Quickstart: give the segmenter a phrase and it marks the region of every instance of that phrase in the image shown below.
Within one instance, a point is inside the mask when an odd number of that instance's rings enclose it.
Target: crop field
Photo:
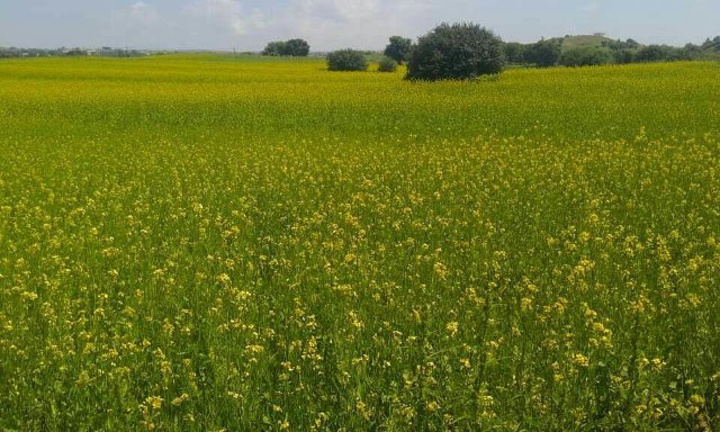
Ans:
[[[720,429],[720,64],[686,63],[574,69],[512,70],[499,77],[470,83],[408,83],[398,73],[330,73],[319,58],[299,61],[204,55],[114,59],[53,59],[0,61],[0,431],[492,431],[711,431]]]

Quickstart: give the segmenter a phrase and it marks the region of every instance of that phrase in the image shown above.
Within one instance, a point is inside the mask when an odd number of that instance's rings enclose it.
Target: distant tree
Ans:
[[[631,38],[630,38],[625,41],[629,48],[637,48],[641,46],[641,44]]]
[[[613,62],[619,64],[625,64],[632,63],[635,59],[635,54],[639,45],[639,44],[631,39],[625,41],[619,40],[607,40],[602,42],[601,46],[610,50]]]
[[[406,38],[399,36],[391,36],[389,42],[384,51],[384,55],[392,59],[401,64],[408,60],[412,49],[412,43],[411,39]]]
[[[632,46],[626,42],[622,41],[618,39],[619,40],[605,40],[600,43],[602,47],[610,49],[614,51],[630,49],[632,48]]]
[[[427,34],[419,39],[411,54],[406,79],[413,80],[427,80],[431,81],[447,79],[458,80],[473,79],[481,75],[496,74],[503,72],[505,60],[502,40],[489,30],[472,23],[449,24],[443,23]]]
[[[699,59],[703,57],[704,51],[702,47],[691,43],[687,43],[681,50],[680,56],[682,60],[695,60]]]
[[[681,51],[680,49],[664,45],[649,45],[638,50],[638,51],[635,57],[636,61],[641,62],[652,62],[675,61],[681,59]]]
[[[625,50],[616,50],[612,51],[613,55],[614,63],[619,64],[629,64],[635,62],[635,58],[636,50],[629,49]]]
[[[564,66],[575,67],[601,65],[612,63],[613,59],[612,51],[610,49],[602,47],[580,47],[563,52],[559,59],[559,63]]]
[[[393,59],[389,57],[384,57],[378,64],[378,72],[386,72],[391,73],[396,71],[398,67],[398,62],[397,62]]]
[[[560,58],[562,51],[562,42],[557,40],[544,40],[544,39],[534,44],[532,44],[526,47],[524,55],[526,62],[535,64],[539,67],[550,67],[556,65]]]
[[[707,38],[705,42],[702,44],[702,49],[705,51],[716,52],[720,52],[720,36],[718,36],[712,39],[708,38]]]
[[[267,56],[283,56],[287,49],[286,46],[286,42],[280,41],[275,41],[267,44],[266,48],[262,51],[262,55]]]
[[[366,71],[368,67],[368,62],[364,54],[360,51],[349,49],[344,49],[342,50],[334,51],[327,55],[328,70],[333,71]]]
[[[300,39],[292,39],[285,42],[285,51],[284,55],[299,57],[305,57],[309,55],[310,50],[310,46],[306,40]]]
[[[264,50],[262,51],[262,55],[267,56],[291,56],[300,57],[309,55],[310,47],[308,43],[302,39],[292,39],[287,41],[276,41],[268,43]]]
[[[64,55],[69,56],[86,56],[87,54],[87,52],[86,51],[79,48],[74,48],[70,50]]]
[[[504,43],[504,52],[506,60],[510,63],[514,63],[519,64],[524,62],[525,45],[518,43],[514,42]]]

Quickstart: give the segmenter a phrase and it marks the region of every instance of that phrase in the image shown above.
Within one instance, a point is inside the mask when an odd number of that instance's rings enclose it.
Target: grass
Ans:
[[[325,72],[322,60],[283,61],[216,56],[164,56],[139,59],[52,59],[0,62],[0,417],[0,429],[31,431],[102,430],[234,431],[251,430],[714,430],[720,426],[720,317],[716,305],[720,287],[720,158],[720,67],[712,62],[594,68],[508,71],[500,80],[472,83],[411,84],[397,74]]]

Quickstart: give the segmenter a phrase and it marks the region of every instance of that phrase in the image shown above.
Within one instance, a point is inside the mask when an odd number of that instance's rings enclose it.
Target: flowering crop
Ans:
[[[396,73],[326,73],[320,60],[252,60],[213,56],[166,56],[140,59],[58,59],[0,61],[0,430],[317,430],[714,430],[720,427],[720,140],[720,67],[710,63],[509,71],[501,79],[472,83],[407,83]]]

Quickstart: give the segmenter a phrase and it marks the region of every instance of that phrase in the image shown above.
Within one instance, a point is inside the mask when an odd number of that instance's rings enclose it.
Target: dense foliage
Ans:
[[[304,39],[292,39],[287,41],[277,41],[268,43],[268,44],[262,52],[262,55],[269,56],[281,56],[304,57],[309,55],[310,50],[310,46]]]
[[[566,46],[564,41],[576,39],[593,38],[589,36],[567,36],[563,38],[545,39],[533,44],[524,44],[512,42],[506,43],[503,48],[507,62],[515,64],[535,65],[541,67],[548,67],[557,65],[574,66],[594,65],[611,63],[618,64],[685,61],[720,60],[720,36],[713,39],[708,39],[701,45],[687,44],[683,47],[676,47],[665,45],[649,45],[645,46],[632,39],[623,40],[612,40],[602,37],[602,41],[594,45]]]
[[[389,42],[384,51],[384,55],[392,59],[401,64],[405,62],[409,59],[412,49],[412,43],[411,39],[406,38],[399,36],[391,36]]]
[[[520,64],[525,63],[525,55],[526,45],[520,43],[514,42],[509,42],[504,44],[504,54],[507,62],[516,64]]]
[[[720,212],[720,68],[714,63],[649,64],[614,67],[509,70],[500,79],[473,86],[465,82],[407,83],[393,74],[324,73],[322,59],[291,61],[235,56],[167,56],[130,60],[72,58],[0,61],[0,431],[314,431],[689,431],[720,430]]]
[[[542,40],[536,43],[526,46],[523,52],[523,55],[526,63],[534,64],[539,67],[549,67],[557,65],[558,62],[562,53],[562,43],[557,40]]]
[[[328,66],[328,70],[333,71],[363,71],[367,70],[369,63],[364,53],[361,51],[349,49],[344,49],[342,50],[338,50],[328,54],[326,58]]]
[[[503,43],[494,33],[475,24],[469,23],[450,24],[444,23],[419,39],[417,45],[413,48],[408,65],[407,79],[432,81],[443,80],[464,80],[473,79],[483,75],[499,74],[503,71],[504,63]]]
[[[378,62],[378,71],[381,72],[387,72],[389,73],[396,72],[398,67],[398,64],[394,59],[387,57],[385,58],[384,58]]]

